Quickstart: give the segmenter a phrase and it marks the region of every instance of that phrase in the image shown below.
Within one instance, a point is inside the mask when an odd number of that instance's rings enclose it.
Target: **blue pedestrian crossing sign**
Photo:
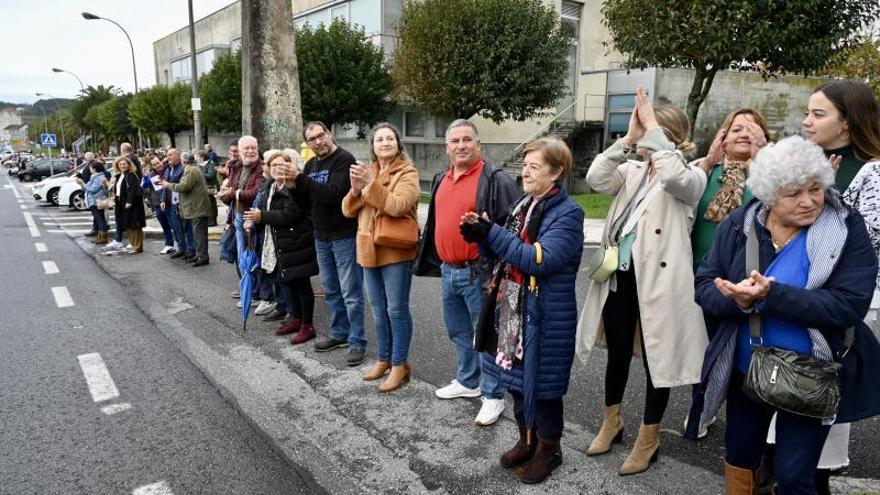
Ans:
[[[48,147],[57,147],[57,138],[56,134],[50,133],[41,133],[41,145]]]

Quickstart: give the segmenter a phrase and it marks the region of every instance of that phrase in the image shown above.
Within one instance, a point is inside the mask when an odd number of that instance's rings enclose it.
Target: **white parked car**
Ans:
[[[76,169],[57,174],[44,179],[32,187],[33,195],[34,199],[38,200],[44,200],[55,205],[59,205],[59,194],[62,186],[69,183],[76,185],[76,175],[82,171],[83,165]]]
[[[70,182],[66,182],[61,185],[57,194],[58,202],[58,206],[67,206],[81,211],[88,210],[83,187],[78,184],[74,181]]]

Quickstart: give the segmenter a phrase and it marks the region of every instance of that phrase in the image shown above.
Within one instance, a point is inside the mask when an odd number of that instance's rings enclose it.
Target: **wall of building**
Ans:
[[[20,115],[14,110],[5,110],[0,113],[0,141],[5,142],[9,141],[11,137],[10,132],[6,130],[6,127],[12,125],[20,126],[22,122]]]
[[[796,76],[783,76],[764,79],[758,74],[727,71],[717,75],[706,99],[700,110],[694,131],[695,142],[702,150],[707,149],[718,128],[730,110],[742,107],[754,108],[764,115],[775,139],[800,133],[804,110],[811,93],[827,79]],[[685,108],[693,77],[693,71],[685,69],[663,69],[657,71],[655,86],[656,96],[655,101],[660,104],[672,104]]]

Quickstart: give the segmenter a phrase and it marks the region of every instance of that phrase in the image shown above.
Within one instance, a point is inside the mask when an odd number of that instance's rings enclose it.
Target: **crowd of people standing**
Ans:
[[[274,332],[297,346],[313,340],[317,353],[346,349],[346,365],[357,366],[364,362],[368,341],[364,323],[365,296],[372,312],[377,359],[362,376],[383,394],[406,386],[414,371],[408,355],[414,327],[410,298],[412,275],[440,278],[443,324],[456,353],[455,377],[434,392],[438,399],[481,398],[476,426],[495,424],[505,408],[505,391],[512,397],[519,438],[499,461],[525,483],[541,483],[562,463],[563,404],[575,355],[587,360],[595,347],[607,348],[602,417],[598,433],[586,450],[588,457],[606,454],[625,438],[623,402],[633,356],[642,358],[646,390],[638,432],[618,474],[633,475],[649,470],[661,450],[660,428],[673,386],[692,387],[693,406],[685,424],[687,438],[703,438],[726,401],[725,488],[727,494],[752,494],[769,487],[781,494],[826,494],[829,471],[848,466],[849,423],[880,414],[880,343],[865,321],[876,321],[880,219],[880,108],[869,87],[854,81],[832,81],[818,88],[804,105],[803,134],[774,141],[762,113],[750,108],[731,109],[702,159],[689,160],[695,149],[687,116],[675,106],[655,108],[642,88],[637,91],[627,133],[594,159],[585,180],[593,191],[614,196],[598,248],[582,271],[584,214],[562,185],[573,161],[566,143],[550,136],[535,139],[522,149],[522,187],[483,156],[478,129],[470,120],[453,120],[444,133],[449,166],[432,178],[426,223],[419,225],[420,177],[395,126],[381,122],[368,133],[369,159],[362,162],[337,144],[325,123],[309,121],[302,131],[309,158],[291,149],[260,150],[256,137],[242,136],[229,150],[229,160],[219,164],[212,149],[147,155],[141,162],[126,144],[109,174],[92,155],[82,179],[94,220],[94,242],[120,249],[125,231],[131,253],[143,252],[144,194],[148,196],[165,235],[162,253],[203,266],[209,264],[207,228],[218,220],[217,200],[228,204],[223,244],[240,277],[256,275],[257,313],[281,324]],[[832,390],[840,399],[820,415],[757,393],[765,356],[774,354],[833,371]],[[313,276],[318,276],[330,317],[328,329],[315,329]],[[253,273],[237,262],[242,242],[257,253],[261,267]],[[117,238],[110,244],[105,210],[112,200],[116,212]],[[579,274],[591,277],[587,299],[578,302],[574,288]]]

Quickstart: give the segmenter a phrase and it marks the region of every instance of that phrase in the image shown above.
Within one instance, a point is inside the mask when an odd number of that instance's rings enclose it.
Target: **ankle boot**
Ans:
[[[292,337],[291,342],[292,345],[298,345],[313,339],[316,335],[314,328],[311,324],[302,324],[299,331]]]
[[[299,331],[302,325],[300,319],[291,317],[286,323],[274,331],[274,334],[280,336],[287,335]]]
[[[637,439],[630,453],[620,468],[619,475],[624,476],[645,472],[658,457],[660,444],[659,439],[659,433],[660,423],[656,424],[649,425],[641,424]]]
[[[391,365],[390,361],[377,361],[371,369],[362,376],[363,381],[372,381],[377,380],[383,377],[387,371],[391,370]]]
[[[109,239],[109,237],[108,232],[104,231],[103,232],[99,232],[95,239],[92,240],[92,243],[99,245],[107,244]]]
[[[562,455],[559,438],[553,439],[547,439],[538,437],[538,444],[534,454],[528,462],[517,469],[516,472],[521,481],[527,484],[535,484],[544,481],[556,468],[562,464]]]
[[[386,380],[379,386],[378,391],[382,393],[390,392],[398,389],[409,382],[411,372],[411,368],[406,362],[400,365],[392,366],[391,372]]]
[[[612,444],[620,443],[623,435],[624,425],[621,415],[621,404],[606,406],[603,421],[599,432],[590,445],[586,452],[589,457],[606,453],[611,449]]]
[[[736,467],[725,462],[724,467],[725,495],[756,495],[758,492],[758,473],[751,470]]]
[[[519,439],[514,446],[500,457],[500,464],[505,468],[511,468],[518,467],[527,462],[533,457],[537,447],[537,442],[532,441],[531,445],[527,444],[527,429],[525,425],[518,425],[519,435]]]

